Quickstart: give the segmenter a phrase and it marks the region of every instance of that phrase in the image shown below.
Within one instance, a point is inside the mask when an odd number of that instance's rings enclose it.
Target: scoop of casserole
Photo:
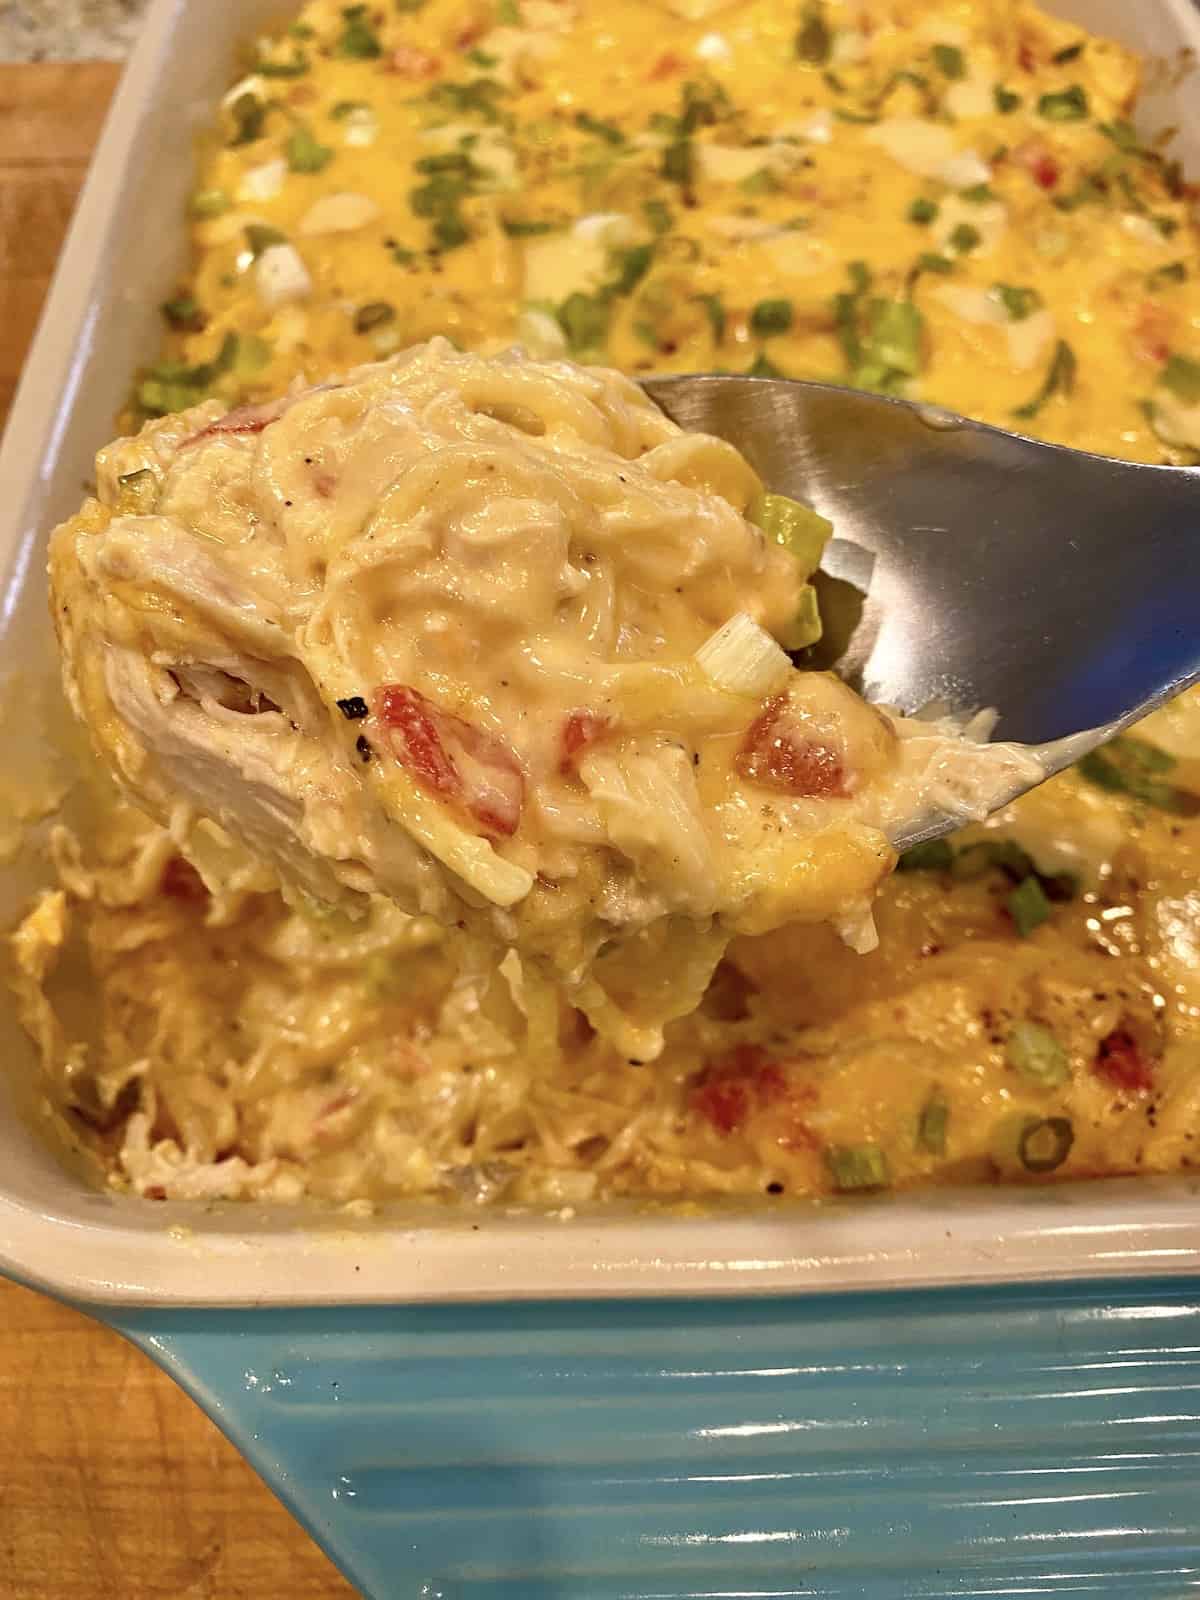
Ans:
[[[51,539],[52,602],[69,697],[119,781],[206,869],[200,834],[214,825],[274,868],[286,892],[352,912],[376,894],[518,952],[513,978],[534,1028],[546,978],[632,1057],[656,1055],[664,1022],[693,1008],[731,935],[829,919],[868,942],[870,897],[895,860],[888,834],[934,802],[971,816],[1013,787],[1019,752],[957,739],[941,725],[889,718],[829,674],[796,670],[787,652],[818,632],[809,578],[826,530],[810,512],[768,495],[743,456],[715,437],[684,434],[617,372],[460,353],[438,340],[335,381],[225,414],[215,401],[157,421],[99,454],[98,494]]]

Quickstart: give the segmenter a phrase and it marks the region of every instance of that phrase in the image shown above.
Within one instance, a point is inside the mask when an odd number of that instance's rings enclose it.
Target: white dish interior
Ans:
[[[362,1223],[300,1209],[160,1204],[95,1191],[58,1158],[31,1115],[38,1088],[32,1053],[8,1006],[0,1017],[0,1269],[66,1296],[100,1302],[182,1305],[743,1293],[1200,1271],[1200,1179],[1137,1179],[1029,1190],[928,1191],[889,1199],[792,1209],[671,1215],[623,1209],[572,1218],[404,1207]],[[237,43],[279,13],[278,0],[156,0],[116,100],[70,234],[0,453],[0,669],[45,680],[53,671],[43,568],[45,531],[77,505],[96,447],[108,439],[135,364],[158,345],[158,303],[180,267],[186,241],[178,224],[192,180],[193,139],[229,80]],[[1187,47],[1200,52],[1200,17],[1185,0],[1054,0],[1047,8],[1171,63]],[[1200,174],[1200,96],[1167,70],[1156,74],[1142,108],[1148,127],[1180,127],[1175,149],[1191,173]],[[37,864],[26,859],[0,871],[0,916],[7,925],[38,880]],[[7,760],[36,759],[36,729],[8,729]]]

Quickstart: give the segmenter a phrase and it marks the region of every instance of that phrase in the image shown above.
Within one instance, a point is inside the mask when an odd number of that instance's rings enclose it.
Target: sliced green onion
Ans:
[[[840,1192],[862,1191],[887,1187],[890,1181],[887,1161],[884,1152],[875,1144],[866,1143],[858,1145],[832,1147],[825,1152],[826,1162],[836,1190]]]
[[[363,3],[342,8],[344,27],[336,46],[336,54],[341,58],[365,60],[379,58],[382,54],[382,46],[368,19],[368,6]]]
[[[1075,60],[1084,52],[1085,42],[1081,41],[1064,47],[1056,52],[1051,57],[1051,61],[1056,64],[1065,64]]]
[[[960,191],[960,199],[972,204],[982,204],[989,203],[996,198],[995,193],[985,181]]]
[[[1200,362],[1172,353],[1168,357],[1159,382],[1186,405],[1200,404]]]
[[[696,654],[697,663],[709,678],[721,689],[760,700],[779,692],[787,681],[793,669],[788,656],[775,639],[746,613],[737,613],[702,644]]]
[[[1144,153],[1144,148],[1132,123],[1125,119],[1118,118],[1108,122],[1097,122],[1097,130],[1117,146],[1120,151],[1127,153]]]
[[[1170,814],[1186,817],[1200,815],[1200,796],[1173,784],[1167,777],[1177,763],[1171,755],[1146,741],[1128,736],[1119,736],[1083,758],[1075,767],[1081,777],[1100,788],[1145,803]]]
[[[573,354],[577,354],[601,350],[605,344],[611,315],[611,304],[605,295],[589,295],[577,291],[569,296],[558,308],[556,314]]]
[[[954,271],[954,263],[947,257],[931,252],[923,252],[917,258],[905,281],[906,292],[911,297],[914,289],[920,278],[927,274],[948,275]]]
[[[266,77],[283,78],[293,78],[305,75],[310,69],[309,59],[298,49],[290,61],[260,60],[255,67],[256,72]]]
[[[264,131],[266,105],[261,99],[250,91],[245,91],[234,99],[229,108],[235,127],[235,135],[231,142],[234,147],[254,142],[261,137]]]
[[[625,134],[614,123],[597,118],[584,110],[576,114],[575,123],[581,130],[614,146],[626,144]]]
[[[168,415],[188,408],[196,403],[199,397],[195,388],[183,383],[175,383],[148,377],[137,386],[136,396],[139,407],[150,416]]]
[[[757,337],[768,337],[786,332],[792,325],[794,312],[790,299],[780,298],[761,300],[753,308],[750,315],[750,329]]]
[[[247,247],[256,258],[271,246],[287,243],[287,235],[277,228],[267,224],[251,223],[246,225],[243,231]]]
[[[296,127],[288,137],[285,147],[285,154],[290,171],[300,173],[318,173],[328,165],[334,154],[333,149],[320,143],[306,126],[301,125]]]
[[[470,231],[461,215],[456,212],[450,212],[436,219],[433,228],[433,233],[435,248],[442,251],[448,251],[459,247],[467,242],[471,236]]]
[[[723,118],[731,114],[732,107],[726,92],[720,84],[712,80],[702,82],[688,81],[683,86],[682,111],[679,121],[680,132],[686,137],[701,127],[715,125]]]
[[[705,310],[715,342],[720,343],[724,336],[726,328],[726,315],[720,296],[714,293],[708,293],[697,297]]]
[[[1043,302],[1040,294],[1035,288],[995,282],[992,286],[992,293],[998,297],[1013,321],[1023,321],[1042,306]]]
[[[357,333],[366,333],[395,319],[395,309],[389,302],[377,301],[364,304],[357,309],[354,318],[354,328]]]
[[[498,23],[504,26],[521,27],[522,20],[518,0],[498,0],[496,12],[496,18]]]
[[[1070,345],[1066,341],[1058,340],[1046,377],[1038,391],[1030,401],[1013,411],[1016,418],[1029,419],[1035,417],[1049,398],[1057,394],[1068,396],[1073,392],[1077,366],[1076,358]]]
[[[190,295],[181,295],[164,302],[160,307],[163,317],[172,328],[188,331],[197,331],[203,328],[205,323],[204,315],[197,301]]]
[[[795,616],[779,630],[779,639],[784,648],[791,652],[803,650],[819,642],[823,635],[824,630],[817,592],[813,584],[809,583],[801,590]]]
[[[956,46],[939,42],[932,47],[931,57],[938,70],[949,80],[961,80],[965,75],[966,67],[963,52]]]
[[[690,139],[680,139],[664,148],[661,163],[661,175],[669,181],[674,182],[685,188],[690,187],[692,182],[694,169],[692,144]]]
[[[650,227],[657,234],[663,234],[669,232],[673,225],[671,211],[663,201],[656,199],[652,199],[645,202],[643,212]]]
[[[229,210],[232,204],[232,199],[226,190],[214,187],[195,191],[191,197],[190,208],[195,217],[208,218],[219,216]]]
[[[1188,272],[1186,263],[1181,260],[1167,264],[1152,271],[1146,278],[1147,289],[1154,290],[1187,281]]]
[[[775,175],[769,167],[763,167],[740,181],[738,185],[740,192],[751,198],[779,192],[781,185]]]
[[[1041,884],[1036,876],[1030,875],[1021,881],[1008,896],[1007,907],[1020,937],[1026,938],[1052,915],[1050,903]]]
[[[1074,1142],[1074,1131],[1071,1121],[1063,1116],[1029,1121],[1022,1130],[1018,1142],[1018,1157],[1026,1170],[1035,1173],[1053,1172],[1066,1161]]]
[[[788,376],[762,352],[760,351],[751,365],[746,371],[746,375],[761,378],[779,379]]]
[[[763,530],[764,534],[788,550],[796,560],[806,577],[817,568],[833,531],[832,523],[802,503],[783,495],[764,492],[749,508],[748,518]]]
[[[629,294],[646,274],[652,262],[655,246],[647,242],[630,248],[613,252],[613,263],[617,270],[616,276],[609,287],[615,294]]]
[[[891,372],[914,376],[920,369],[920,345],[923,323],[920,311],[908,301],[876,299],[870,303],[867,358],[880,363]]]
[[[957,225],[951,233],[948,242],[955,251],[961,254],[967,253],[974,249],[981,243],[982,237],[979,230],[973,225],[965,222]]]
[[[1007,1060],[1021,1076],[1043,1088],[1057,1087],[1071,1077],[1069,1058],[1051,1031],[1033,1020],[1023,1019],[1013,1023],[1007,1039],[1005,1049]]]
[[[503,231],[510,237],[517,238],[542,236],[557,231],[560,225],[550,221],[506,218],[502,222]]]
[[[954,853],[948,841],[943,838],[937,838],[919,843],[910,847],[899,856],[897,870],[903,872],[951,870],[954,860]]]
[[[355,100],[338,101],[331,109],[329,115],[335,120],[344,120],[358,113],[370,111],[371,107],[368,102]]]
[[[124,514],[148,514],[152,512],[157,501],[159,489],[158,480],[154,472],[147,467],[119,476],[117,481],[119,490],[118,509]]]
[[[909,221],[922,226],[932,223],[938,216],[940,208],[936,202],[926,197],[916,197],[908,208],[907,217]]]
[[[996,85],[993,89],[993,101],[998,112],[1002,114],[1009,114],[1021,105],[1021,96],[1000,85]]]
[[[794,41],[794,49],[797,59],[813,65],[823,65],[830,59],[832,48],[832,35],[819,5],[813,4],[806,9]]]
[[[949,1111],[948,1104],[940,1092],[935,1090],[923,1108],[918,1119],[917,1140],[919,1148],[930,1154],[941,1156],[945,1154]]]
[[[1034,872],[1034,863],[1026,851],[1012,839],[985,839],[969,844],[956,853],[953,868],[955,878],[960,881],[970,881],[980,877],[990,870],[1002,870],[1019,881]]]
[[[1061,92],[1043,94],[1039,99],[1037,105],[1038,114],[1048,121],[1063,122],[1083,120],[1088,116],[1089,108],[1088,100],[1083,87],[1077,84]]]

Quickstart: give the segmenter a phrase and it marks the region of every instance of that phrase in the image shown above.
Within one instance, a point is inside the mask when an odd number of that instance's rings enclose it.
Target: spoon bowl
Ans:
[[[834,524],[821,571],[835,592],[862,591],[861,612],[833,667],[870,700],[912,713],[935,702],[963,712],[995,708],[997,738],[1031,745],[1049,777],[1200,678],[1200,470],[1135,464],[1050,444],[914,403],[822,383],[712,375],[643,378],[644,389],[680,427],[721,435],[745,455],[770,490],[805,501]],[[932,826],[912,832],[907,843],[945,829]]]

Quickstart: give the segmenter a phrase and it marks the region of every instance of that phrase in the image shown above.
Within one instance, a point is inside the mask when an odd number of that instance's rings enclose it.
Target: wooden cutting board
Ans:
[[[195,1405],[144,1357],[112,1332],[40,1296],[0,1281],[0,1597],[7,1600],[347,1600],[355,1593]],[[0,423],[7,414],[19,371],[117,74],[111,65],[0,65]]]

